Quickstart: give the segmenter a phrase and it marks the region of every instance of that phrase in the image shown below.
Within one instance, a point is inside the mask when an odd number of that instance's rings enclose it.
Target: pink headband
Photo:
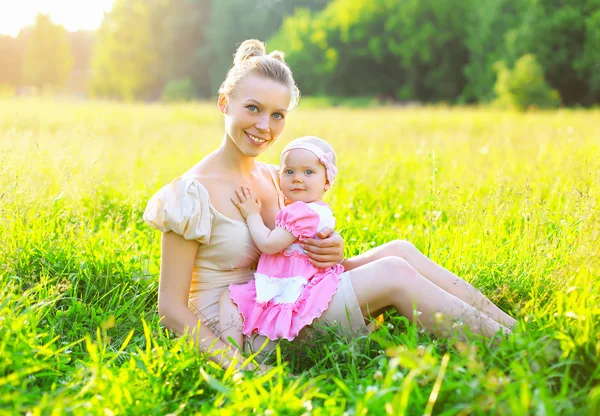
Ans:
[[[331,186],[338,171],[337,167],[333,164],[334,156],[335,156],[334,152],[326,152],[318,146],[305,139],[307,139],[316,136],[305,136],[293,141],[284,148],[281,154],[281,159],[280,164],[283,165],[283,155],[287,152],[293,149],[303,149],[313,152],[326,169],[326,174],[327,180]]]

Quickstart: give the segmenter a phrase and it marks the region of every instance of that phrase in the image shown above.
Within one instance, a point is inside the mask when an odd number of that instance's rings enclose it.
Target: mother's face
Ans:
[[[225,116],[225,127],[226,133],[244,155],[256,157],[265,151],[277,138],[281,133],[285,125],[287,114],[287,109],[290,103],[291,95],[288,87],[278,82],[260,76],[250,75],[243,78],[230,98],[223,95],[219,96],[219,107]]]

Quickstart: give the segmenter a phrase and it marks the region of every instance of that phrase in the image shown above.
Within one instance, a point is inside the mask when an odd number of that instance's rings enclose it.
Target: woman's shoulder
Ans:
[[[208,155],[190,168],[186,172],[179,177],[187,180],[194,180],[196,181],[205,188],[206,188],[205,184],[210,184],[210,180],[217,176],[215,173],[215,163],[210,155]]]
[[[272,173],[279,174],[279,172],[280,166],[276,164],[273,164],[260,161],[257,161],[257,164],[261,166],[265,169]]]
[[[219,170],[219,165],[209,155],[186,171],[180,178],[188,183],[192,181],[196,183],[193,185],[202,188],[208,195],[219,196],[219,192],[221,191],[225,179],[223,174]]]
[[[188,198],[200,200],[201,203],[206,203],[210,204],[210,194],[207,188],[203,183],[207,179],[200,177],[192,176],[187,174],[177,177],[167,184],[163,186],[154,194],[152,198],[158,197],[167,198],[173,197],[177,199],[177,202],[185,203]]]
[[[210,195],[218,191],[219,184],[221,183],[222,178],[217,175],[211,174],[203,174],[196,172],[187,172],[172,182],[180,182],[186,186],[191,186],[199,189],[202,193],[206,195],[210,202]]]
[[[265,173],[263,175],[265,180],[273,184],[273,186],[278,196],[278,203],[279,207],[284,207],[284,197],[280,187],[279,171],[280,167],[278,165],[261,162],[257,163],[260,165]]]
[[[203,243],[208,243],[213,220],[213,215],[210,209],[211,204],[209,194],[206,188],[195,178],[184,175],[175,179],[161,188],[150,198],[143,214],[143,218],[148,225],[163,232],[172,231],[190,240],[197,240]]]
[[[279,182],[279,167],[278,165],[266,163],[261,161],[256,161],[256,165],[259,169],[261,176],[268,181],[276,183],[278,186]]]

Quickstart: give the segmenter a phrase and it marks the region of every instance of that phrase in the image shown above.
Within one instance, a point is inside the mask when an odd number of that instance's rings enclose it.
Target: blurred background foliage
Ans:
[[[112,11],[106,15],[99,31],[70,33],[41,14],[33,27],[22,30],[17,38],[0,35],[0,90],[10,89],[20,94],[33,86],[37,92],[50,90],[83,96],[129,100],[187,100],[214,97],[230,66],[235,48],[246,38],[256,38],[266,41],[269,49],[283,50],[304,95],[330,97],[374,97],[380,102],[444,102],[456,104],[495,103],[518,108],[592,105],[600,103],[600,0],[429,0],[256,0],[115,0]]]

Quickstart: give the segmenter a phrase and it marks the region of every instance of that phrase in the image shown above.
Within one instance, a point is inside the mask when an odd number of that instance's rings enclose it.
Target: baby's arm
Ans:
[[[263,254],[274,254],[282,251],[294,242],[296,238],[292,233],[282,228],[277,227],[272,231],[265,226],[260,214],[252,213],[246,218],[250,233],[256,245]]]
[[[237,199],[232,197],[232,201],[240,211],[246,220],[249,228],[250,233],[256,245],[263,254],[275,254],[285,249],[295,241],[296,237],[290,232],[280,227],[275,228],[273,231],[266,227],[260,215],[261,204],[259,200],[255,200],[250,189],[245,186],[236,191]]]

